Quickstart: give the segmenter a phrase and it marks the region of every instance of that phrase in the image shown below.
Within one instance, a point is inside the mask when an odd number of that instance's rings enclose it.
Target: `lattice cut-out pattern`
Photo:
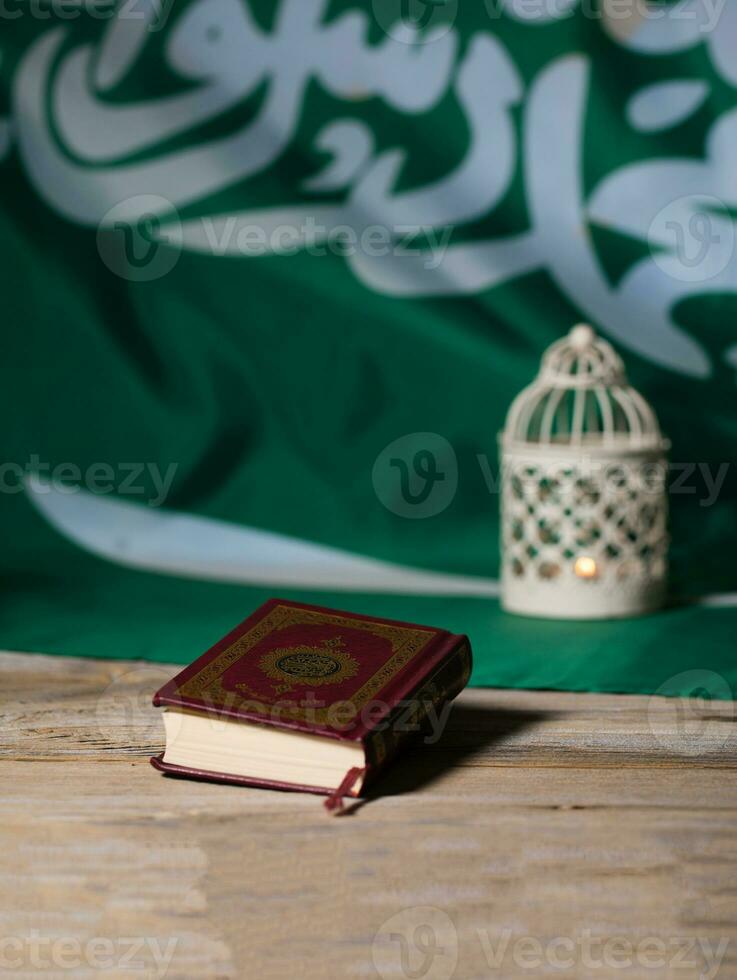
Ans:
[[[504,572],[512,579],[524,579],[553,584],[566,579],[582,580],[592,588],[612,588],[663,580],[666,574],[668,543],[665,485],[666,470],[662,461],[634,459],[591,465],[545,460],[515,459],[507,457],[504,469],[504,509],[503,536]]]

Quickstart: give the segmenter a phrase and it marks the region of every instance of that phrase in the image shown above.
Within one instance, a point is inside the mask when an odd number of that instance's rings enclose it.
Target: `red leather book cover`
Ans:
[[[401,740],[391,730],[390,721],[402,705],[419,696],[435,705],[456,696],[469,680],[472,658],[467,638],[439,629],[360,615],[272,598],[156,693],[154,704],[365,743],[368,769],[377,770],[395,753]],[[213,774],[190,770],[184,774],[199,778],[215,778]],[[153,764],[166,771],[175,771],[159,758]],[[328,793],[329,788],[289,787]],[[234,779],[229,781],[259,783],[255,780]]]

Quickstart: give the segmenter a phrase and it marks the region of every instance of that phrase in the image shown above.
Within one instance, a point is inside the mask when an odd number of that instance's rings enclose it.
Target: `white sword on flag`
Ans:
[[[83,549],[118,564],[154,572],[242,584],[306,589],[419,595],[496,597],[500,586],[494,579],[429,571],[383,561],[269,531],[188,513],[155,509],[67,487],[62,488],[33,474],[25,480],[30,500],[54,529]]]

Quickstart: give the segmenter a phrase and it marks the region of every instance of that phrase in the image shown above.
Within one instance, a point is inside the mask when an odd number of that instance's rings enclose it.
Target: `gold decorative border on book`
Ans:
[[[216,708],[226,702],[235,709],[247,704],[249,711],[264,714],[272,713],[276,706],[224,689],[221,679],[226,670],[246,655],[262,640],[275,631],[293,625],[327,625],[365,631],[390,642],[393,654],[350,699],[356,711],[360,710],[371,698],[384,688],[396,673],[408,663],[437,635],[436,631],[355,619],[345,616],[282,605],[278,605],[253,627],[177,689],[181,696],[208,702]],[[282,700],[279,704],[280,712],[293,719],[307,719],[308,711],[302,706],[288,707]],[[309,720],[318,723],[325,722],[330,705],[321,708],[309,706]]]

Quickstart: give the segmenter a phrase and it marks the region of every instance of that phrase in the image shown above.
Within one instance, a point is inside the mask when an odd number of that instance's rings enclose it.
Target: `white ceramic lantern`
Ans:
[[[653,611],[663,604],[666,583],[668,545],[666,484],[668,443],[663,437],[653,408],[628,384],[623,363],[610,344],[598,337],[588,325],[580,325],[546,351],[538,378],[514,400],[501,439],[502,469],[502,605],[512,613],[553,618],[592,619],[631,616]]]

